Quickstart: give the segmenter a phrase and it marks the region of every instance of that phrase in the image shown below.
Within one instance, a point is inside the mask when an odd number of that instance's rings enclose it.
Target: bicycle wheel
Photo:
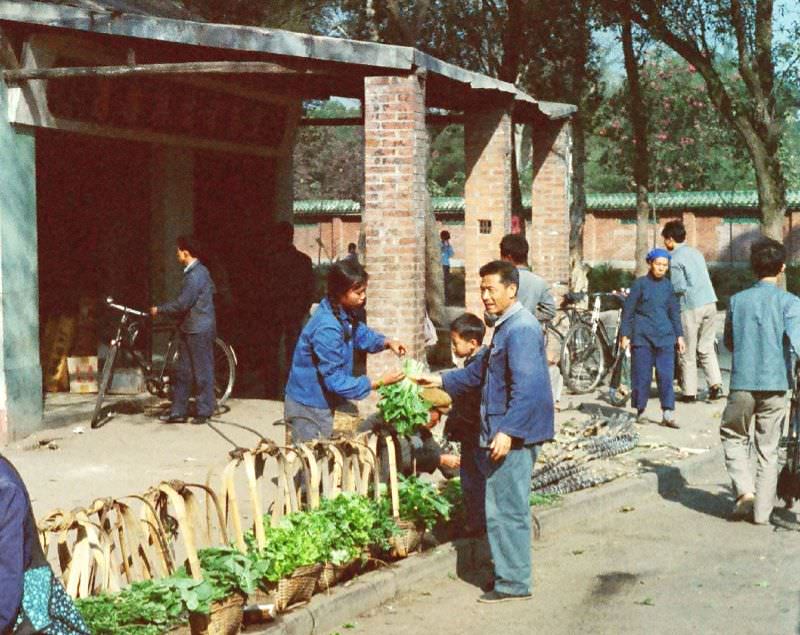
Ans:
[[[231,394],[235,381],[237,360],[233,349],[220,338],[215,338],[214,355],[215,394],[217,405],[221,405]]]
[[[630,366],[631,360],[629,351],[624,351],[621,355],[621,359],[617,363],[621,364],[618,380],[615,372],[609,385],[608,400],[610,404],[618,407],[622,407],[627,403],[631,396],[631,370]]]
[[[564,380],[570,391],[576,394],[583,394],[594,390],[599,384],[605,372],[605,356],[601,341],[596,332],[592,332],[591,326],[585,322],[581,321],[572,325],[564,339],[561,356],[561,368]]]
[[[106,421],[107,417],[102,416],[102,405],[106,391],[110,383],[111,378],[116,355],[119,348],[118,344],[110,347],[103,368],[100,383],[98,387],[98,393],[91,423],[91,428],[95,429],[101,427]]]

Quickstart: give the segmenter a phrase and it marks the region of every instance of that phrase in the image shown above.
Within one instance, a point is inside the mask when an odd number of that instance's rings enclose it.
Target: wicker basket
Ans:
[[[243,608],[247,597],[244,593],[236,592],[223,600],[212,603],[210,611],[208,615],[200,613],[190,613],[189,618],[191,635],[234,635],[240,631],[243,618]]]
[[[321,563],[297,568],[289,577],[281,579],[278,583],[275,595],[275,607],[278,612],[284,611],[292,606],[309,601],[313,595],[323,568]]]
[[[355,559],[351,561],[340,565],[336,565],[328,562],[324,564],[317,584],[316,591],[325,591],[338,583],[344,579],[353,575],[357,570],[359,563],[359,559]]]
[[[389,540],[391,547],[390,556],[397,558],[404,558],[421,545],[424,532],[424,527],[410,521],[402,520],[395,521],[401,532],[393,536]]]
[[[334,411],[333,432],[347,435],[351,435],[356,433],[363,419],[356,415],[341,411]]]

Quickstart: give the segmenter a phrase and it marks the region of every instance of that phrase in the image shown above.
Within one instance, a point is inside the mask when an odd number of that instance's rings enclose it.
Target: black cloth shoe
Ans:
[[[485,582],[480,587],[483,592],[486,593],[492,592],[494,590],[495,582],[494,578],[490,578]]]
[[[510,601],[519,600],[528,600],[532,597],[531,593],[519,595],[503,593],[495,590],[492,590],[480,596],[477,601],[480,603],[485,603],[490,604]]]
[[[693,403],[697,401],[697,399],[696,395],[684,395],[680,397],[680,401],[684,403]]]
[[[187,416],[171,415],[163,415],[159,417],[159,420],[164,423],[172,424],[179,423],[187,423]]]
[[[200,424],[205,424],[209,423],[211,417],[207,416],[195,416],[192,421],[193,424],[202,425]]]
[[[680,427],[681,426],[677,423],[675,419],[669,419],[663,418],[661,424],[662,426],[675,429],[679,429]]]
[[[708,400],[717,400],[723,397],[723,390],[721,385],[714,385],[709,388]]]

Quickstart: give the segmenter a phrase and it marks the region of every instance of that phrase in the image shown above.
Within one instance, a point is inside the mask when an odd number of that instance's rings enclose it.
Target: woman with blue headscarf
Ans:
[[[661,407],[663,412],[662,425],[673,428],[679,428],[675,418],[675,397],[673,385],[675,368],[675,347],[682,353],[685,348],[681,323],[679,303],[673,287],[666,275],[669,269],[670,253],[664,249],[656,248],[647,253],[648,274],[636,279],[631,286],[630,293],[624,305],[620,327],[621,345],[625,348],[631,345],[631,367],[632,403],[641,419],[649,398],[653,367],[655,367]]]

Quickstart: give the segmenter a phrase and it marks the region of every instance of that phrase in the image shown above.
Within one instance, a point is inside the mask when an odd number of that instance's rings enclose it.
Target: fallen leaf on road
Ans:
[[[753,586],[761,588],[766,588],[770,585],[768,581],[760,581],[755,583],[754,584]]]
[[[635,507],[631,506],[622,506],[619,511],[625,513],[630,512],[635,510]]]
[[[655,604],[654,600],[653,599],[648,597],[640,601],[634,603],[636,604],[644,606],[654,606]]]
[[[584,550],[580,549],[575,549],[577,550],[572,550],[572,554],[575,555],[580,555],[584,553]]]
[[[184,460],[184,462],[196,462],[198,459],[191,457],[186,457]]]

